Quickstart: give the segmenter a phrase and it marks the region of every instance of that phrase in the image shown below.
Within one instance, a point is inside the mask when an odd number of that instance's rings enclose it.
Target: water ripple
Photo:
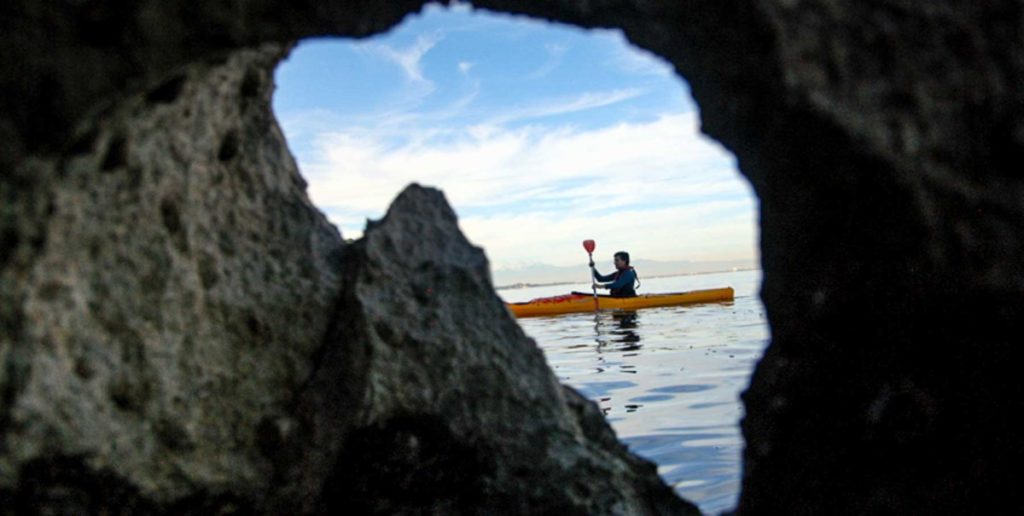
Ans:
[[[737,424],[743,413],[738,394],[747,387],[753,366],[760,357],[769,338],[763,307],[756,293],[761,284],[758,270],[731,273],[648,279],[643,283],[645,292],[671,292],[732,285],[738,295],[733,302],[642,310],[635,312],[607,312],[520,319],[521,327],[538,342],[558,378],[598,404],[620,438],[632,451],[657,463],[659,474],[684,497],[697,503],[705,513],[716,514],[734,507],[740,484],[740,458],[743,444]],[[512,301],[555,294],[549,291],[524,289],[508,300]]]

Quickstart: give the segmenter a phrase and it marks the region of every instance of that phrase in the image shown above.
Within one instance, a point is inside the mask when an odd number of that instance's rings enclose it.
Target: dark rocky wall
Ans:
[[[493,302],[471,250],[440,247],[424,250],[429,273],[458,270],[452,307],[479,304],[480,328],[446,320],[431,333],[408,325],[409,316],[424,317],[409,275],[373,271],[378,261],[402,271],[415,266],[394,243],[412,230],[399,215],[343,255],[341,239],[311,206],[269,109],[269,77],[283,50],[301,37],[328,34],[359,36],[384,30],[421,2],[313,1],[154,2],[19,0],[0,8],[5,50],[0,56],[0,328],[0,497],[98,511],[111,505],[153,510],[277,507],[304,496],[309,510],[326,510],[339,500],[382,500],[377,509],[413,510],[398,503],[428,487],[449,495],[417,499],[434,510],[483,508],[488,502],[450,491],[471,477],[478,493],[593,512],[627,508],[648,496],[647,510],[672,510],[644,468],[572,413],[590,414],[587,404],[548,386],[536,412],[552,437],[577,435],[576,464],[634,472],[607,484],[619,497],[603,500],[585,486],[527,496],[483,459],[511,453],[518,441],[480,441],[506,400],[453,412],[443,395],[423,409],[425,392],[461,392],[455,379],[409,365],[403,346],[438,346],[443,336],[493,335],[535,354]],[[1024,184],[1024,3],[1012,0],[985,2],[685,1],[481,1],[476,5],[588,26],[620,26],[632,41],[663,56],[687,79],[702,110],[704,130],[733,150],[760,198],[764,291],[773,340],[746,393],[744,485],[739,510],[744,513],[976,512],[984,506],[1016,507],[1014,472],[1024,455],[1013,420],[1023,400],[1017,374],[1024,307]],[[368,271],[383,299],[342,285],[355,271]],[[364,455],[367,449],[422,442],[426,445],[390,456]],[[449,472],[426,484],[412,472],[418,464]],[[393,382],[409,386],[408,398],[380,397]],[[508,374],[499,361],[476,357],[494,375]],[[537,472],[580,473],[537,460]],[[382,465],[353,479],[356,464]],[[333,498],[324,486],[351,486]],[[285,487],[277,498],[267,497],[269,486]],[[406,491],[381,492],[388,481]]]
[[[284,441],[285,449],[302,449],[302,453],[281,453],[282,489],[272,504],[283,512],[298,500],[309,501],[308,510],[332,514],[345,511],[391,513],[496,513],[529,514],[559,511],[583,514],[681,514],[698,512],[658,479],[654,465],[626,453],[596,406],[568,387],[562,387],[548,369],[542,351],[525,336],[494,292],[484,251],[471,245],[458,229],[456,217],[440,192],[413,184],[400,194],[384,217],[344,251],[344,292],[329,340],[346,345],[327,347],[310,382],[299,392],[294,431]]]
[[[197,488],[249,498],[268,489],[271,467],[257,445],[259,425],[284,413],[294,391],[311,373],[310,357],[321,348],[339,292],[341,237],[312,206],[269,107],[272,71],[284,49],[270,44],[265,48],[237,52],[225,61],[184,66],[154,89],[125,97],[101,116],[83,121],[67,151],[57,156],[32,156],[4,175],[6,251],[3,280],[4,331],[0,340],[1,398],[0,490],[9,489],[24,471],[60,464],[59,471],[99,472],[111,478],[130,478],[132,487],[163,503],[195,495]]]

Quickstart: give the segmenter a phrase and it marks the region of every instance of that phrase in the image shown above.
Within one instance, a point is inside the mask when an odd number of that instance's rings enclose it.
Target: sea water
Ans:
[[[661,476],[681,496],[697,504],[705,514],[717,514],[735,506],[740,487],[742,440],[738,426],[744,410],[738,396],[748,386],[751,373],[770,339],[764,309],[758,294],[761,281],[760,270],[642,279],[639,293],[673,292],[730,286],[736,291],[734,302],[645,309],[629,312],[601,312],[518,319],[522,328],[544,350],[548,363],[562,383],[574,387],[591,400],[597,402],[618,436],[633,452],[656,463]],[[498,295],[510,302],[566,293],[571,290],[590,292],[590,283],[500,290]]]

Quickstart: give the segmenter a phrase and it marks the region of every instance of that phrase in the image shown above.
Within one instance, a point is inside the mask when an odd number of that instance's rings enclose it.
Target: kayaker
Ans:
[[[597,287],[609,289],[609,294],[613,297],[632,297],[637,296],[634,285],[638,278],[635,269],[629,265],[630,257],[628,253],[624,251],[619,251],[614,254],[614,263],[616,271],[607,275],[600,274],[596,269],[592,260],[589,263]]]

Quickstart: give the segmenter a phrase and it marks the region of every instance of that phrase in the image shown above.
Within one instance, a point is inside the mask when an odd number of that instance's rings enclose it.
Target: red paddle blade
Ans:
[[[588,239],[583,241],[583,246],[585,250],[589,253],[593,253],[593,252],[595,248],[595,241],[593,240]]]

